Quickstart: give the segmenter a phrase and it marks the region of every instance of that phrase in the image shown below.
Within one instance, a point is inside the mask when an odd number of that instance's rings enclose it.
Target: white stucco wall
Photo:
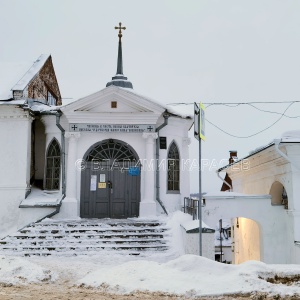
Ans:
[[[189,159],[189,148],[190,140],[188,137],[188,132],[191,121],[177,118],[169,118],[168,126],[164,127],[160,132],[160,136],[164,136],[167,137],[167,150],[160,150],[160,164],[162,165],[164,160],[166,169],[162,168],[160,170],[160,195],[161,199],[164,203],[168,211],[171,212],[182,209],[183,205],[183,199],[190,196],[190,175],[188,159]],[[178,193],[174,193],[167,190],[167,162],[168,152],[169,148],[173,141],[175,142],[179,150],[180,160],[180,190]]]
[[[235,193],[221,192],[214,195],[205,194],[206,205],[203,209],[203,221],[208,225],[212,227],[218,223],[219,219],[232,219],[237,217],[241,217],[251,219],[256,222],[259,228],[260,236],[260,260],[267,263],[293,263],[292,259],[289,254],[291,245],[291,241],[289,239],[289,230],[293,227],[288,217],[287,212],[282,206],[271,206],[271,197],[267,195],[239,195]]]
[[[182,236],[183,236],[184,250],[185,254],[190,254],[199,255],[199,233],[186,233],[186,230],[182,227],[181,226]],[[214,237],[214,232],[210,233],[202,233],[202,256],[208,258],[212,260],[215,260],[215,256]]]
[[[8,105],[1,105],[0,116],[0,140],[2,141],[0,149],[0,179],[0,238],[12,233],[30,223],[37,220],[53,211],[53,208],[35,209],[20,209],[19,204],[25,197],[26,193],[30,187],[31,131],[31,126],[32,120],[29,113],[20,108]]]
[[[36,120],[35,127],[35,179],[43,180],[44,178],[45,164],[46,142],[45,127],[43,123],[39,120]]]
[[[186,254],[190,254],[199,255],[199,233],[187,233],[185,229],[181,226],[182,238],[183,236],[184,253]],[[214,232],[210,233],[202,233],[202,256],[208,258],[215,261],[215,257]]]
[[[30,145],[28,137],[31,129],[31,119],[28,113],[19,108],[1,105],[0,116],[0,138],[1,142],[0,153],[1,160],[0,161],[0,225],[1,231],[0,235],[4,236],[10,232],[13,232],[17,227],[17,222],[19,215],[19,211],[18,206],[21,200],[24,199],[29,183],[28,172],[30,168],[28,164],[28,154],[30,150]]]

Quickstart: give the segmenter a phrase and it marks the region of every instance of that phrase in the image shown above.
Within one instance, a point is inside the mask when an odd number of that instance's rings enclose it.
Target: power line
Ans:
[[[258,104],[282,104],[295,103],[299,103],[300,101],[300,100],[296,100],[294,101],[258,101],[240,102],[203,102],[204,105],[210,105],[208,106],[215,105],[234,105],[239,106],[239,105]],[[194,102],[182,102],[178,103],[170,103],[166,105],[194,105]]]
[[[279,112],[272,111],[260,109],[257,107],[251,104],[247,104],[250,106],[260,111],[268,113],[276,114],[281,115],[281,113]],[[283,116],[287,117],[288,118],[299,118],[300,116],[289,116],[284,114]]]
[[[234,103],[236,104],[230,103],[231,104],[225,103],[207,103],[206,108],[206,109],[212,106],[217,105],[227,106],[228,107],[233,108],[237,107],[241,105],[247,105],[253,107],[253,108],[262,112],[275,114],[282,115],[282,113],[280,112],[273,111],[261,109],[252,104],[252,103],[261,104],[267,104],[272,103],[274,104],[275,102],[253,102],[244,103],[240,102],[242,103]],[[291,101],[287,102],[276,102],[276,103],[276,104],[289,103],[293,103],[291,104],[298,103],[300,102],[300,101]],[[282,116],[289,118],[300,118],[300,116],[290,116],[285,114]],[[183,103],[181,104],[188,105],[193,104],[195,103]],[[204,102],[203,104],[205,104]]]
[[[213,126],[224,133],[232,137],[239,138],[249,138],[259,134],[265,131],[273,126],[280,121],[285,114],[285,112],[296,102],[291,102],[284,111],[278,119],[269,126],[253,134],[246,136],[237,136],[232,134],[228,132],[227,132],[218,126],[211,122],[206,118],[205,121],[206,121]]]
[[[277,112],[268,110],[261,109],[250,103],[248,103],[244,104],[252,107],[257,110],[262,112],[276,114],[280,115],[282,114],[281,112]],[[242,104],[231,105],[223,104],[224,106],[233,107],[233,108],[237,107],[241,105],[244,105]],[[290,116],[285,114],[282,116],[289,118],[300,118],[300,116]],[[207,105],[206,108],[208,108],[213,105]],[[292,102],[290,103],[297,103],[294,101]]]

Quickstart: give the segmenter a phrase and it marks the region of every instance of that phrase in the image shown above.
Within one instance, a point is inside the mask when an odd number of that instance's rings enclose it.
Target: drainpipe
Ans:
[[[164,112],[163,118],[164,116],[164,123],[157,128],[156,129],[155,131],[158,133],[158,137],[156,140],[156,199],[165,213],[167,216],[168,214],[168,213],[161,199],[160,198],[160,185],[159,166],[159,131],[167,125],[168,123],[169,114],[165,113]]]
[[[62,166],[62,194],[65,195],[66,191],[66,181],[65,164],[65,131],[63,127],[61,126],[60,122],[60,118],[62,114],[61,112],[57,112],[56,115],[56,126],[60,129],[61,133],[61,142],[62,152],[61,156]]]
[[[216,171],[216,173],[219,179],[221,179],[223,183],[225,183],[230,189],[230,191],[232,191],[232,187],[229,183],[224,180],[226,179],[223,179],[220,175],[218,171]]]
[[[299,170],[300,170],[299,166],[296,165],[295,162],[294,162],[284,153],[279,149],[279,145],[281,141],[281,139],[275,139],[274,141],[275,147],[275,149],[279,155],[286,159],[287,161],[291,163],[291,165],[292,165]]]

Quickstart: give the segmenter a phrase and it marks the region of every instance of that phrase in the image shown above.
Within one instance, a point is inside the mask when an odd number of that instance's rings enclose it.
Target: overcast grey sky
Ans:
[[[300,0],[216,1],[211,0],[181,1],[133,1],[95,1],[87,0],[83,1],[0,0],[0,61],[23,61],[34,60],[42,53],[51,53],[63,97],[77,99],[104,88],[106,84],[116,72],[117,48],[117,33],[114,28],[120,20],[127,28],[123,35],[124,74],[132,81],[135,91],[166,104],[174,102],[233,102],[256,101],[289,101],[300,100]],[[210,125],[206,124],[207,141],[203,145],[203,157],[219,161],[223,158],[228,158],[228,150],[233,149],[238,150],[238,157],[246,156],[250,150],[267,143],[285,131],[300,129],[300,118],[291,119],[284,117],[275,125],[263,133],[247,139],[236,139],[226,135]],[[250,135],[267,127],[278,119],[280,115],[264,113],[247,106],[240,107],[210,106],[207,110],[207,118],[231,134],[242,136]],[[203,178],[204,191],[220,190],[221,182],[214,173],[206,171]],[[259,108],[283,113],[288,104],[257,105]],[[294,103],[285,114],[292,116],[300,115],[300,103]],[[197,157],[197,142],[193,139],[191,150],[191,158]],[[197,177],[193,176],[191,188],[192,192],[197,191]],[[188,106],[192,113],[194,107]]]

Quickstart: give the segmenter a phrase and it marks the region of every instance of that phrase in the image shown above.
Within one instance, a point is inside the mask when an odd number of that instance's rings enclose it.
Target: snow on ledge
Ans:
[[[199,233],[199,220],[193,220],[191,221],[186,222],[182,224],[180,225],[185,229],[186,233]],[[202,233],[212,233],[216,231],[214,229],[210,227],[202,221]]]
[[[203,198],[208,199],[250,199],[271,199],[271,195],[263,194],[246,194],[234,192],[212,192],[204,195]]]
[[[59,191],[51,191],[41,190],[36,188],[32,188],[31,192],[26,199],[22,200],[19,206],[20,208],[39,207],[57,207],[61,201],[62,195]]]

